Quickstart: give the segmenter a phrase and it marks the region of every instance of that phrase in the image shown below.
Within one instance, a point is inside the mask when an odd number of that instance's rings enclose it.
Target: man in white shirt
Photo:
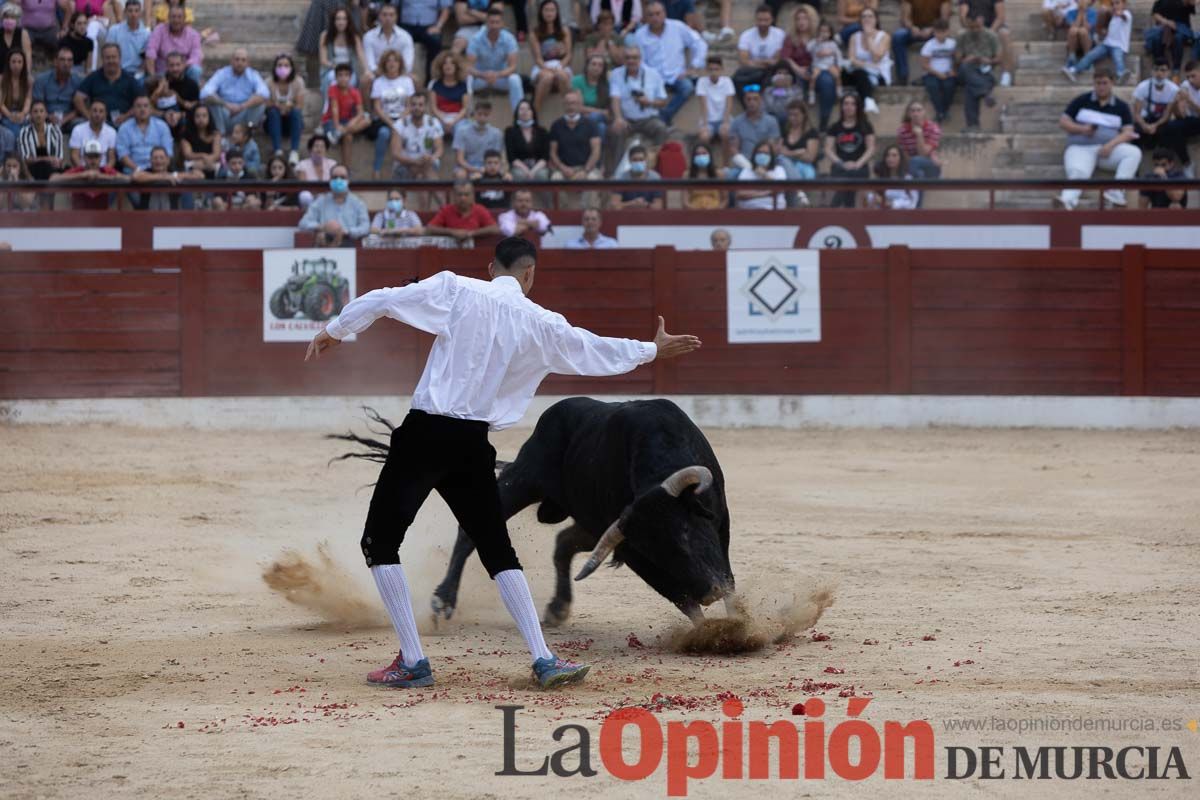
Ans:
[[[632,43],[640,47],[645,65],[659,72],[671,96],[665,107],[660,110],[660,118],[669,126],[677,113],[694,92],[693,75],[704,69],[708,46],[697,32],[681,21],[667,18],[667,11],[661,0],[651,0],[644,8],[643,25],[632,35]]]
[[[1128,10],[1126,0],[1113,0],[1112,12],[1105,39],[1082,57],[1076,64],[1064,66],[1062,70],[1070,80],[1075,81],[1080,73],[1090,68],[1098,61],[1106,57],[1112,59],[1117,84],[1122,83],[1127,74],[1125,60],[1130,48],[1132,24],[1132,12]]]
[[[1163,144],[1158,138],[1161,131],[1168,123],[1180,88],[1170,78],[1170,64],[1164,59],[1157,59],[1154,64],[1152,76],[1142,81],[1135,87],[1132,97],[1132,110],[1135,130],[1138,134],[1137,145],[1146,153]]]
[[[539,237],[552,229],[551,221],[543,211],[533,209],[533,203],[532,192],[526,189],[520,189],[513,193],[513,208],[498,215],[497,223],[501,233],[506,236],[525,237],[531,235]]]
[[[786,35],[783,29],[773,26],[773,15],[769,6],[761,5],[755,11],[755,27],[744,31],[739,38],[738,45],[739,68],[733,76],[733,82],[740,96],[745,85],[766,83],[770,72],[778,60],[786,40]]]
[[[363,35],[363,46],[366,63],[365,70],[360,82],[360,87],[363,97],[371,97],[371,85],[379,70],[379,58],[385,51],[394,50],[399,53],[403,61],[405,74],[411,74],[414,67],[415,53],[415,46],[411,35],[397,25],[397,11],[394,5],[382,4],[378,13],[378,25]]]
[[[393,687],[431,686],[435,681],[417,632],[408,583],[397,553],[405,534],[430,491],[437,489],[472,542],[530,650],[535,675],[543,689],[581,680],[590,667],[559,659],[547,649],[526,579],[509,538],[495,474],[496,453],[487,440],[488,431],[507,428],[521,419],[541,381],[550,373],[594,376],[622,374],[654,359],[680,356],[701,346],[697,337],[667,335],[661,318],[654,343],[595,336],[527,299],[536,271],[536,248],[524,239],[506,238],[499,243],[489,267],[491,282],[457,276],[448,270],[405,287],[376,289],[352,301],[311,342],[305,360],[317,357],[352,333],[363,333],[378,317],[387,316],[437,336],[403,424],[392,432],[390,449],[371,500],[361,547],[400,641],[400,652],[389,666],[367,675],[371,684]]]
[[[569,240],[566,244],[566,249],[611,249],[619,247],[616,239],[605,235],[600,232],[602,220],[600,211],[595,208],[587,208],[582,215],[582,221],[583,231],[579,237]]]
[[[103,100],[97,98],[92,100],[88,106],[88,122],[73,127],[68,144],[72,166],[83,166],[82,149],[87,142],[95,140],[99,142],[102,148],[99,166],[102,167],[115,165],[117,131],[107,123],[107,108]]]

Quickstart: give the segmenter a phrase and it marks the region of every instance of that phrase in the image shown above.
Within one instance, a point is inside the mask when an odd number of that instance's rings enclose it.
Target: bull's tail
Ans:
[[[390,451],[389,441],[358,435],[349,430],[346,434],[327,434],[324,438],[352,442],[366,448],[362,451],[346,453],[332,459],[328,463],[355,458],[381,463],[385,462]],[[368,419],[368,430],[374,435],[387,439],[396,427],[372,408],[363,406],[363,410]],[[496,465],[496,475],[501,474],[511,463],[497,460]]]

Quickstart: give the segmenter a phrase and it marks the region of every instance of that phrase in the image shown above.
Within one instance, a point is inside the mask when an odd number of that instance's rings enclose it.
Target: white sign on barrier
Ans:
[[[820,250],[777,250],[773,251],[727,251],[727,302],[728,342],[733,343],[794,342],[815,342],[821,340],[819,264]]]
[[[263,340],[267,342],[283,342],[310,341],[355,295],[356,273],[356,250],[349,248],[263,250]],[[352,334],[346,340],[355,339]]]

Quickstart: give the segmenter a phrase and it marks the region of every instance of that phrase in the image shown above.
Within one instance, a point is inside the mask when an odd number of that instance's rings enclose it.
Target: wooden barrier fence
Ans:
[[[672,250],[543,251],[532,299],[604,335],[650,338],[658,313],[667,318],[669,330],[701,335],[705,347],[686,359],[657,363],[613,379],[549,378],[541,391],[552,394],[869,394],[1200,395],[1200,253],[1128,247],[1122,251],[1049,250],[1045,251],[827,250],[821,253],[822,341],[808,344],[728,345],[723,254]],[[262,252],[185,250],[108,253],[4,253],[0,261],[0,398],[369,394],[409,393],[417,382],[431,337],[386,320],[316,365],[302,363],[304,344],[262,342]],[[486,251],[362,251],[358,253],[358,292],[432,274],[444,268],[483,278],[489,255]]]

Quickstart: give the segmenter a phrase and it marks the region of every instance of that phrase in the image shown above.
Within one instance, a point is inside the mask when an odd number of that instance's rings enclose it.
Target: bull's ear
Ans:
[[[688,506],[689,511],[707,520],[716,520],[716,515],[703,500],[703,496],[692,493],[687,493],[681,498]]]

